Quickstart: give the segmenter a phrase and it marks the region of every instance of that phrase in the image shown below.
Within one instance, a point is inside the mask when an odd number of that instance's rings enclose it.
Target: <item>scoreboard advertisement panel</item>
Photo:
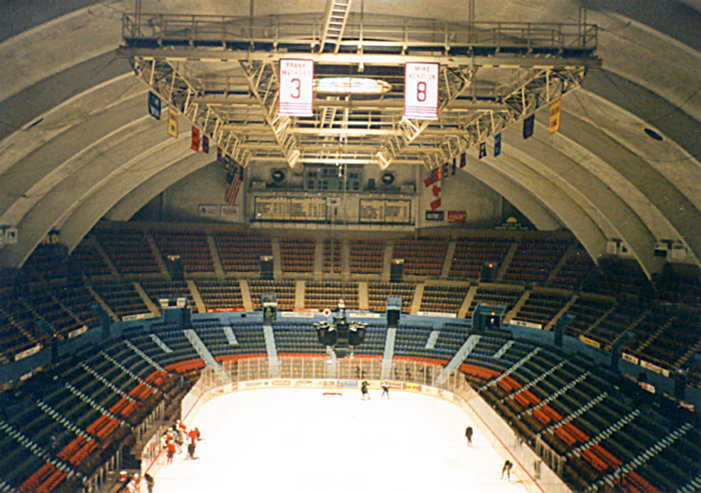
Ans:
[[[401,224],[411,224],[411,208],[412,202],[408,199],[361,199],[359,203],[359,223],[366,223]]]
[[[287,197],[265,196],[256,196],[254,202],[254,215],[253,219],[257,221],[279,221],[302,222],[323,222],[327,220],[327,214],[326,199],[322,197]]]

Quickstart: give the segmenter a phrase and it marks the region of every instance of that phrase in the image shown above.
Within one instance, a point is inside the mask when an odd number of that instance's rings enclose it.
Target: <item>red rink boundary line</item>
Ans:
[[[545,491],[532,475],[528,471],[514,455],[510,449],[503,442],[496,434],[486,421],[475,410],[467,400],[464,400],[465,403],[486,427],[492,435],[508,453],[521,468],[528,477],[538,488],[542,493],[545,493]]]
[[[324,392],[323,391],[322,396],[338,396],[340,397],[344,395],[340,392]]]

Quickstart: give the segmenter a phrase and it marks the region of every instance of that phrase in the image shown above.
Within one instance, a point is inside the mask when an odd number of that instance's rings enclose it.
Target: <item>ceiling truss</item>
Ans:
[[[393,164],[418,164],[431,168],[452,159],[578,86],[589,68],[601,66],[594,54],[597,39],[595,26],[557,24],[441,25],[437,22],[386,16],[366,22],[353,16],[343,5],[333,14],[335,2],[330,0],[326,16],[288,16],[244,19],[238,18],[145,14],[124,16],[122,55],[131,58],[136,74],[174,110],[183,114],[229,156],[243,165],[259,162],[285,162],[293,168],[297,163],[374,163],[383,168]],[[316,77],[350,76],[380,79],[392,86],[388,93],[379,96],[333,95],[316,94],[313,117],[296,118],[278,115],[278,60],[287,57],[314,59]],[[428,61],[440,63],[439,120],[416,120],[403,118],[403,65],[409,61]],[[339,36],[332,33],[329,21],[332,15],[342,14]]]

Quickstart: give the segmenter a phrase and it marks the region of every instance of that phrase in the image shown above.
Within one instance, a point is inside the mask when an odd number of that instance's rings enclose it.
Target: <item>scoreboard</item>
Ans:
[[[359,223],[405,224],[411,224],[411,210],[412,202],[408,199],[361,199],[359,207]]]
[[[291,197],[269,196],[256,196],[254,203],[254,219],[258,221],[279,221],[302,222],[325,222],[327,219],[327,208],[326,199],[322,197]]]

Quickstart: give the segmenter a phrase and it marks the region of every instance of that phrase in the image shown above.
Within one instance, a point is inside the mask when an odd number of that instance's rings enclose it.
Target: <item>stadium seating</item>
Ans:
[[[404,275],[427,276],[437,278],[440,276],[447,248],[448,242],[444,240],[420,239],[410,240],[395,241],[393,253],[393,258],[397,258],[404,259]]]
[[[452,259],[449,277],[452,279],[464,280],[465,279],[479,279],[482,267],[487,263],[500,264],[507,252],[512,240],[498,238],[464,238],[456,241],[455,251]]]
[[[504,332],[485,332],[460,368],[470,383],[528,441],[541,440],[566,460],[562,475],[574,488],[594,486],[602,491],[674,491],[699,475],[699,433],[677,420],[677,410],[661,416],[623,395],[610,376],[580,356],[568,356],[526,341],[508,339]],[[205,365],[183,332],[171,324],[155,323],[150,334],[132,325],[123,339],[75,356],[51,370],[40,385],[42,392],[11,398],[0,418],[0,477],[23,492],[68,488],[95,467],[96,461],[116,438],[126,433],[162,395],[169,378],[131,348],[135,347],[172,373],[193,374]],[[633,334],[622,350],[666,369],[689,365],[689,384],[701,386],[701,367],[692,357],[701,347],[700,311],[692,295],[673,298],[659,281],[657,291],[626,262],[605,263],[596,271],[581,247],[570,248],[567,241],[521,240],[505,276],[509,283],[478,283],[479,269],[485,259],[500,260],[513,240],[458,239],[449,278],[471,280],[477,287],[467,317],[479,302],[504,304],[508,312],[521,300],[515,319],[547,325],[565,306],[574,319],[564,333],[610,348],[627,330]],[[136,230],[114,231],[99,230],[59,263],[49,250],[39,250],[16,276],[0,282],[0,361],[6,365],[19,351],[48,343],[55,331],[63,338],[77,328],[99,324],[92,305],[102,301],[119,317],[150,311],[133,285],[136,281],[155,304],[162,297],[193,297],[185,281],[171,282],[160,272],[145,233]],[[360,300],[357,280],[308,280],[313,268],[313,240],[280,240],[284,278],[276,281],[250,280],[250,273],[258,270],[258,254],[271,251],[270,240],[257,236],[216,233],[213,238],[226,273],[246,273],[254,308],[259,310],[261,294],[276,294],[280,311],[295,308],[296,273],[306,274],[304,306],[308,308],[333,308],[341,298],[348,308],[357,308]],[[411,267],[406,274],[425,277],[419,310],[457,313],[467,293],[467,283],[436,282],[445,260],[447,240],[395,241],[393,257],[403,256]],[[395,341],[394,357],[446,363],[464,343],[468,333],[453,323],[438,329],[401,323]],[[248,322],[231,325],[237,343],[231,343],[217,318],[196,319],[193,328],[218,361],[267,352],[262,326]],[[196,285],[206,309],[243,309],[243,298],[238,279],[199,275],[188,278]],[[273,331],[279,354],[324,354],[313,329],[305,323],[274,322]],[[206,250],[201,268],[196,254],[185,261],[187,272],[215,272],[205,233],[177,234],[153,232],[161,253],[172,245]],[[387,296],[401,296],[403,313],[409,312],[417,290],[415,281],[395,283],[367,280],[369,309],[384,313]],[[351,274],[381,274],[385,242],[349,241]],[[357,357],[378,358],[384,351],[386,329],[382,323],[369,325],[365,343],[355,349]],[[340,259],[340,242],[324,244],[325,272]],[[113,276],[94,242],[102,247],[122,276]],[[638,389],[634,382],[618,381],[618,385]]]
[[[324,309],[324,308],[335,309],[342,299],[347,309],[358,309],[358,292],[357,283],[341,281],[307,281],[305,288],[305,308]]]
[[[326,273],[333,273],[340,274],[342,271],[342,260],[341,256],[342,244],[341,240],[337,239],[324,239],[322,253],[322,271]]]
[[[157,244],[162,256],[175,255],[179,255],[186,272],[205,272],[214,273],[214,268],[206,236],[202,233],[192,232],[159,232],[154,235]]]
[[[415,286],[410,283],[368,282],[368,299],[369,307],[371,311],[384,312],[386,308],[387,297],[391,296],[396,297],[401,297],[402,301],[402,313],[409,313],[412,301]]]
[[[313,271],[315,244],[313,240],[309,239],[280,239],[281,262],[282,272],[308,273]]]
[[[384,242],[372,240],[351,240],[349,243],[350,249],[349,268],[351,274],[369,274],[378,275],[382,273],[384,257]]]
[[[504,278],[510,280],[545,283],[549,275],[567,249],[569,243],[565,241],[551,240],[540,240],[522,239],[519,243],[514,256],[510,263]]]
[[[98,230],[95,236],[119,272],[123,274],[132,273],[137,273],[160,272],[159,267],[144,233],[140,231],[123,230],[119,231]]]
[[[225,279],[227,280],[220,280],[210,278],[206,279],[198,279],[195,281],[199,292],[207,310],[243,309],[243,302],[239,282],[236,280]]]
[[[214,236],[215,242],[221,262],[223,268],[225,272],[258,272],[260,269],[259,261],[261,256],[268,256],[272,255],[272,246],[269,238],[257,235],[242,233],[216,233]]]
[[[424,287],[423,295],[421,301],[421,311],[425,311],[449,313],[457,314],[460,307],[467,292],[467,287],[461,286],[448,286],[428,285]]]

